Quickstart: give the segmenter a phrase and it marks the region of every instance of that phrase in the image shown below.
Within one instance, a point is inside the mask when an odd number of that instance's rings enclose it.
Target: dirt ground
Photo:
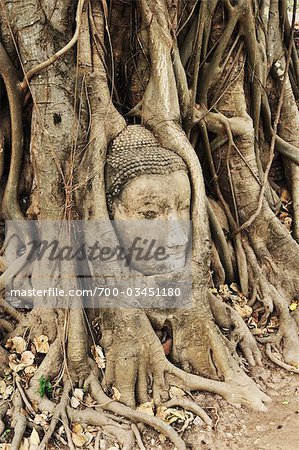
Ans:
[[[276,367],[270,362],[264,360],[264,368],[255,369],[250,375],[256,382],[272,399],[267,412],[256,412],[244,407],[239,409],[230,405],[219,396],[205,393],[195,394],[196,402],[203,407],[213,420],[213,426],[207,426],[197,416],[181,435],[189,450],[269,450],[299,450],[299,375],[290,373]],[[174,450],[173,444],[151,429],[145,427],[141,434],[143,443],[146,450]],[[100,441],[99,450],[120,450],[120,446],[102,434]],[[56,441],[49,448],[53,450],[69,448]],[[94,441],[87,448],[94,449]],[[180,428],[183,424],[176,424]],[[133,450],[140,450],[138,446]]]
[[[269,406],[268,412],[254,412],[246,408],[238,409],[230,405],[219,397],[207,394],[199,394],[195,396],[197,401],[213,419],[213,427],[202,424],[193,424],[184,432],[183,438],[191,450],[223,450],[228,449],[235,450],[239,449],[246,450],[299,450],[299,375],[288,373],[275,367],[270,363],[265,362],[266,368],[257,370],[253,376],[262,389],[272,398],[272,402]],[[169,449],[173,446],[160,442],[150,431],[143,434],[143,439],[146,449],[157,450]]]
[[[250,411],[244,408],[238,409],[226,404],[223,400],[218,400],[215,406],[219,417],[218,424],[211,429],[207,429],[196,427],[188,433],[187,442],[191,444],[192,449],[218,450],[227,449],[235,450],[240,449],[247,450],[251,449],[262,450],[270,449],[281,450],[294,450],[299,448],[299,376],[294,374],[278,373],[281,371],[275,371],[266,382],[268,386],[266,392],[271,396],[272,401],[266,413],[258,413]]]

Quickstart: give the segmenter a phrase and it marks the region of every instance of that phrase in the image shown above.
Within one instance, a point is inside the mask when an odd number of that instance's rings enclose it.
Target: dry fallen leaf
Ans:
[[[47,426],[47,415],[42,413],[40,414],[36,414],[34,419],[34,423],[37,425],[41,425],[43,428],[46,424]]]
[[[236,303],[234,303],[233,306],[235,310],[239,313],[242,318],[247,318],[251,316],[252,312],[253,311],[251,307],[245,304],[242,306],[241,306]]]
[[[37,369],[37,367],[35,366],[29,366],[24,369],[25,374],[29,376],[29,377],[32,376],[33,376],[33,375]]]
[[[76,409],[80,404],[80,402],[76,397],[72,396],[70,402],[71,406]]]
[[[23,353],[26,349],[27,345],[26,341],[20,336],[16,336],[11,339],[8,339],[5,346],[7,348],[14,351],[19,354]]]
[[[11,354],[13,355],[9,355],[9,366],[13,371],[17,372],[18,366],[19,368],[19,363],[17,357],[17,355],[15,354]]]
[[[33,343],[35,347],[37,352],[40,353],[46,354],[47,353],[49,349],[49,345],[48,338],[46,335],[41,335],[39,336],[34,338]]]
[[[9,398],[13,393],[14,392],[14,388],[13,385],[8,385],[6,388],[5,392],[3,394],[3,400],[5,400]]]
[[[84,395],[84,390],[82,389],[77,388],[74,390],[74,394],[73,394],[79,401],[83,401]]]
[[[137,409],[139,411],[150,415],[152,416],[156,415],[154,413],[154,404],[153,400],[149,402],[146,402],[138,406]]]
[[[166,436],[162,434],[159,434],[159,439],[162,444],[164,444],[166,440]]]
[[[159,406],[157,407],[156,416],[163,420],[166,420],[166,415],[167,417],[166,410],[167,412],[167,407],[163,406]]]
[[[289,308],[291,311],[295,311],[296,310],[298,306],[297,302],[292,302],[289,307]]]
[[[74,423],[73,425],[72,423],[72,439],[74,444],[78,447],[83,447],[87,441],[87,437],[85,436],[84,431],[82,425],[78,423]]]
[[[102,348],[98,345],[94,345],[91,347],[91,351],[92,355],[96,362],[99,368],[104,369],[106,366],[106,361],[104,353]]]
[[[91,443],[94,437],[94,435],[89,432],[85,432],[86,443],[84,444],[87,446]]]
[[[24,365],[24,367],[26,367],[31,366],[34,362],[35,357],[33,353],[30,351],[26,351],[22,353],[21,356],[20,364]]]
[[[13,354],[9,356],[9,366],[13,371],[18,372],[29,366],[33,365],[35,357],[31,351],[26,351],[21,354],[21,356],[20,360],[18,359],[16,354]]]
[[[219,285],[219,294],[225,297],[229,298],[231,294],[229,288],[227,284],[223,285]]]
[[[178,420],[179,419],[183,421],[187,420],[186,419],[186,413],[177,409],[173,408],[167,408],[165,412],[166,418],[166,419],[170,424]]]
[[[71,406],[74,408],[78,408],[78,407],[83,400],[84,396],[84,391],[81,389],[76,388],[73,393],[73,395],[71,398]]]
[[[121,393],[120,392],[116,387],[112,386],[112,389],[113,393],[112,398],[117,401],[119,401],[121,397]]]
[[[77,434],[83,433],[83,429],[82,425],[78,423],[73,423],[71,429],[72,427],[72,433],[73,431],[76,435]]]
[[[38,434],[36,430],[33,428],[32,432],[29,438],[29,450],[37,450],[40,443],[40,439]]]
[[[181,398],[185,396],[186,394],[183,390],[175,386],[171,386],[169,392],[171,398]]]
[[[0,395],[3,395],[5,393],[6,389],[6,384],[4,380],[2,379],[0,379]]]
[[[85,435],[83,433],[77,434],[73,432],[72,433],[72,440],[75,445],[75,446],[79,447],[83,447],[85,445],[86,441]]]

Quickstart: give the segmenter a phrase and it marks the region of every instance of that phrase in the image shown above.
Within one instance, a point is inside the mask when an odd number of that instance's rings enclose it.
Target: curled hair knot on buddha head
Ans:
[[[109,145],[107,151],[107,156],[105,168],[105,174],[106,194],[108,210],[110,217],[113,217],[113,206],[114,202],[128,183],[135,178],[142,175],[168,175],[174,172],[181,170],[188,172],[187,167],[182,158],[172,151],[161,146],[150,131],[144,127],[139,125],[129,125],[126,129],[119,134]]]

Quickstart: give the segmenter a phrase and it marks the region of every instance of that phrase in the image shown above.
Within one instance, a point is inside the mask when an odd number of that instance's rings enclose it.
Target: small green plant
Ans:
[[[6,442],[6,438],[7,440],[12,430],[9,428],[7,429],[3,432],[3,433],[1,437],[1,442]]]
[[[50,381],[47,377],[47,380],[44,376],[40,376],[42,377],[39,380],[39,393],[41,397],[44,397],[45,393],[48,396],[52,394],[52,386]]]

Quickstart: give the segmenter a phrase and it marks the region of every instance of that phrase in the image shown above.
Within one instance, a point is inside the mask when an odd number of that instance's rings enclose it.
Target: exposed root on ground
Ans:
[[[131,450],[136,440],[141,449],[143,445],[138,424],[142,423],[165,435],[175,446],[179,450],[185,450],[186,446],[179,434],[166,422],[160,418],[130,407],[111,398],[103,391],[102,384],[100,380],[102,376],[94,361],[89,358],[90,375],[84,382],[84,392],[89,393],[96,403],[83,409],[75,409],[70,403],[72,392],[77,384],[78,377],[72,380],[67,369],[60,373],[65,363],[63,356],[64,348],[60,332],[31,379],[27,387],[17,374],[16,389],[14,394],[12,422],[15,430],[11,448],[18,450],[27,427],[32,425],[29,419],[33,420],[35,414],[46,411],[53,416],[41,440],[40,449],[45,449],[52,438],[65,440],[62,436],[58,437],[57,432],[58,425],[62,423],[65,433],[65,438],[69,448],[75,448],[72,437],[72,424],[77,423],[89,424],[99,428],[104,434],[120,443],[124,449]],[[170,386],[176,386],[186,392],[195,391],[201,391],[217,393],[234,405],[244,404],[258,410],[265,411],[266,405],[270,400],[268,396],[259,390],[255,384],[244,372],[233,367],[231,371],[231,378],[227,377],[226,381],[219,381],[209,379],[183,371],[167,360],[160,345],[163,356],[159,353],[158,357],[159,371],[164,380],[164,389],[169,393]],[[153,409],[162,406],[166,408],[180,408],[200,417],[206,424],[212,425],[211,419],[205,411],[191,399],[187,397],[166,399],[156,394],[154,398],[160,402],[154,404]],[[41,377],[63,385],[63,389],[58,400],[40,396],[39,390]],[[0,412],[6,414],[7,405]],[[154,377],[151,382],[155,384]],[[132,428],[131,423],[135,424]]]
[[[286,362],[281,361],[278,357],[273,354],[272,349],[274,347],[273,344],[267,343],[266,346],[266,353],[269,358],[273,363],[282,368],[290,372],[299,374],[299,369],[295,367],[285,363]]]
[[[272,257],[266,258],[270,263],[270,272],[274,272],[274,276],[266,278],[252,248],[248,244],[245,246],[247,256],[252,272],[252,278],[256,284],[257,290],[257,295],[256,299],[262,306],[264,311],[260,319],[261,326],[265,326],[274,310],[279,318],[279,324],[278,331],[270,336],[265,338],[260,337],[258,341],[271,343],[279,347],[282,343],[282,353],[286,365],[291,365],[295,368],[299,366],[299,344],[298,327],[296,322],[292,316],[289,308],[290,302],[286,297],[284,293],[284,289],[280,280],[281,274],[271,263]]]

